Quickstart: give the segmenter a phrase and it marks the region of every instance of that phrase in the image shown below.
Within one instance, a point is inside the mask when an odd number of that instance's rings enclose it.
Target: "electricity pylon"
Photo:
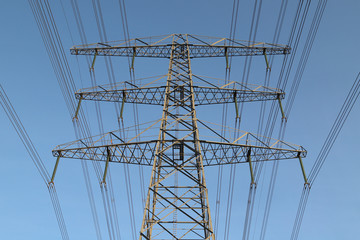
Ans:
[[[57,157],[57,164],[61,157],[102,161],[106,162],[103,181],[105,182],[107,169],[109,162],[114,162],[152,166],[152,172],[139,239],[153,240],[158,239],[215,239],[215,233],[212,225],[204,167],[209,166],[242,163],[249,163],[251,182],[255,182],[252,167],[252,162],[299,158],[301,164],[301,158],[306,156],[306,151],[300,146],[289,144],[279,140],[265,139],[245,131],[236,139],[230,140],[217,133],[196,117],[196,105],[233,103],[258,101],[279,100],[284,98],[283,91],[262,86],[242,85],[236,82],[229,82],[219,86],[204,78],[193,74],[191,68],[191,58],[224,57],[258,55],[288,54],[291,50],[288,46],[272,44],[238,41],[222,38],[201,37],[187,34],[173,34],[164,37],[135,39],[125,42],[98,43],[82,46],[72,47],[71,53],[77,55],[94,55],[94,62],[96,56],[127,56],[133,58],[132,65],[136,57],[170,58],[168,74],[140,86],[135,83],[125,82],[114,85],[106,85],[78,91],[75,96],[79,101],[78,112],[81,100],[105,101],[127,103],[162,105],[163,110],[158,138],[144,141],[134,141],[136,137],[129,140],[122,139],[117,132],[111,132],[89,139],[84,139],[57,146],[53,151],[53,155]],[[222,140],[212,141],[208,139],[202,139],[199,133],[199,124],[207,128]],[[203,85],[195,84],[194,78]]]

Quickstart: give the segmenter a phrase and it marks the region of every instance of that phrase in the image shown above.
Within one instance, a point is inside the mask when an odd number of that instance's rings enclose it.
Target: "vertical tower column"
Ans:
[[[156,147],[156,151],[143,219],[139,240],[146,239],[215,239],[211,221],[207,190],[201,152],[194,99],[194,94],[191,69],[189,48],[187,36],[179,34],[173,36],[163,112],[161,127],[159,133],[159,141]]]

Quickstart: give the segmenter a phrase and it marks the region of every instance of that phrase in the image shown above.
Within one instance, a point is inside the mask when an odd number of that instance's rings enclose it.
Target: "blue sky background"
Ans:
[[[50,172],[55,162],[50,152],[56,145],[75,140],[72,123],[30,8],[28,1],[2,1],[0,12],[0,27],[2,34],[0,41],[2,47],[0,60],[1,82],[31,138]],[[360,47],[358,49],[360,14],[360,2],[353,0],[340,1],[329,1],[288,122],[285,141],[304,146],[308,151],[308,157],[303,160],[308,173],[359,70]],[[360,234],[360,204],[359,177],[360,164],[358,160],[360,107],[358,102],[354,108],[335,144],[313,187],[305,214],[299,239],[353,239]],[[0,124],[1,128],[0,149],[2,153],[0,173],[0,230],[2,239],[61,239],[47,189],[5,114],[0,110]],[[141,37],[175,33],[186,33],[228,38],[231,24],[232,1],[199,0],[193,1],[171,1],[165,0],[147,1],[126,1],[129,27],[131,37]],[[70,239],[96,239],[91,217],[80,160],[62,159],[56,179],[56,183]],[[289,239],[303,184],[301,172],[297,160],[281,161],[266,239]],[[68,0],[63,0],[71,36],[60,3],[52,3],[52,9],[75,80],[78,88],[89,87],[90,83],[86,58],[70,56],[68,49],[73,45],[81,43]],[[241,236],[249,182],[248,166],[238,165],[237,170],[230,239],[237,239]],[[122,166],[112,164],[111,169],[117,199],[122,239],[130,239],[129,228],[129,218]],[[268,42],[272,41],[280,1],[264,1],[260,24],[256,40]],[[123,39],[120,13],[117,1],[113,0],[102,3],[108,40]],[[225,59],[205,60],[193,60],[192,72],[224,79]],[[135,70],[137,77],[166,74],[168,65],[166,60],[135,59]],[[100,42],[93,14],[91,1],[79,1],[88,42]],[[252,1],[241,1],[238,26],[236,32],[236,39],[248,39]],[[259,104],[246,104],[244,110],[243,130],[256,132]],[[137,231],[140,227],[142,215],[137,168],[130,168],[132,174]],[[262,85],[265,73],[264,59],[260,57],[254,60],[249,82]],[[283,32],[279,43],[286,43],[296,5],[294,1],[290,1]],[[106,131],[116,129],[113,106],[104,104],[103,113]],[[129,79],[126,59],[115,59],[117,81]],[[215,169],[207,169],[210,203],[213,209],[216,190]],[[221,119],[214,114],[221,107],[199,109],[199,118],[219,123]],[[93,103],[85,103],[93,135],[99,134]],[[98,58],[96,64],[96,75],[99,85],[108,82],[104,69],[104,60]],[[140,122],[160,118],[154,113],[160,112],[158,108],[150,107],[154,114],[147,114],[151,111],[139,106]],[[240,79],[243,69],[243,59],[233,59],[231,79]],[[275,62],[270,86],[275,86],[282,58],[280,55]],[[132,106],[126,106],[126,126],[132,126]],[[264,202],[267,188],[258,187],[257,200]],[[254,209],[254,221],[261,222],[261,209]],[[234,118],[234,108],[229,106],[229,120]],[[146,186],[151,169],[145,168]],[[228,180],[225,176],[223,189],[227,189]],[[94,190],[100,192],[94,177]],[[97,209],[102,212],[101,198]],[[223,238],[223,225],[218,238]],[[226,204],[225,194],[222,199],[222,205]],[[255,233],[249,239],[258,239]],[[107,239],[105,230],[102,239]],[[311,12],[316,8],[313,2]],[[268,174],[261,181],[266,182]],[[307,32],[305,28],[303,39]]]

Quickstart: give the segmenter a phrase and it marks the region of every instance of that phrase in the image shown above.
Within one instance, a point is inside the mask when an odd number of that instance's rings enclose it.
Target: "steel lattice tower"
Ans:
[[[252,184],[254,182],[252,162],[297,158],[302,162],[301,158],[306,156],[306,151],[300,146],[289,144],[282,141],[269,139],[265,141],[253,134],[246,132],[232,142],[223,137],[222,142],[202,139],[199,134],[198,123],[204,124],[196,116],[196,106],[200,105],[275,100],[280,100],[285,96],[281,90],[259,86],[253,87],[241,85],[235,82],[231,87],[227,84],[220,87],[207,82],[206,86],[194,86],[190,59],[204,57],[222,57],[256,55],[288,54],[290,50],[289,46],[270,44],[235,41],[230,39],[201,37],[187,34],[173,34],[157,38],[134,39],[126,42],[99,43],[71,48],[71,54],[81,55],[110,56],[149,57],[170,58],[166,84],[154,86],[139,86],[125,82],[116,86],[103,86],[77,91],[76,96],[79,101],[76,117],[82,100],[106,101],[128,103],[163,105],[163,110],[158,139],[137,142],[132,139],[128,141],[122,140],[116,132],[111,132],[89,139],[84,139],[58,146],[53,151],[53,155],[59,158],[74,158],[101,161],[106,162],[104,181],[109,162],[116,162],[152,166],[151,178],[146,201],[139,239],[153,240],[158,239],[215,239],[215,234],[213,230],[204,171],[205,166],[241,163],[249,163]]]
[[[159,136],[159,140],[156,147],[154,164],[152,172],[152,177],[147,198],[141,234],[145,239],[151,239],[151,236],[156,236],[160,239],[177,239],[176,235],[167,230],[173,228],[173,223],[177,224],[176,234],[180,237],[185,235],[189,239],[214,239],[208,202],[208,195],[205,180],[202,155],[199,139],[199,133],[196,119],[195,100],[192,78],[189,49],[187,36],[180,36],[173,39],[171,50],[170,62],[163,111],[162,121]],[[179,185],[174,185],[174,178],[179,174],[181,176]],[[171,215],[177,211],[176,219]],[[161,233],[162,229],[166,232]]]

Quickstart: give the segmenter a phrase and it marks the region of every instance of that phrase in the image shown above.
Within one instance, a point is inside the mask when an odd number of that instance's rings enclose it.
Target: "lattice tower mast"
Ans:
[[[162,120],[152,173],[141,232],[142,236],[146,239],[152,239],[152,235],[160,239],[175,239],[183,237],[190,239],[215,239],[211,222],[210,212],[201,151],[195,106],[193,85],[187,36],[173,37],[166,91],[165,95]],[[176,221],[177,227],[176,232],[178,236],[173,235],[173,231],[169,231],[173,225],[174,219],[171,215],[178,211]],[[174,185],[175,172],[179,172],[180,178],[179,185]]]
[[[147,42],[143,39],[135,39],[125,43],[101,43],[71,48],[71,53],[76,54],[102,56],[155,57],[170,58],[166,86],[149,86],[139,87],[133,84],[131,88],[124,83],[122,88],[111,86],[100,86],[94,89],[85,89],[77,92],[76,96],[80,101],[75,117],[77,116],[81,100],[122,102],[163,105],[163,110],[158,139],[139,142],[122,140],[114,131],[91,139],[85,139],[58,146],[53,150],[53,155],[58,157],[56,167],[60,158],[75,158],[102,161],[106,162],[103,184],[106,180],[106,172],[109,162],[119,162],[152,166],[151,178],[146,201],[139,239],[153,240],[158,239],[215,239],[211,217],[204,171],[204,166],[241,163],[245,162],[249,163],[252,183],[254,182],[252,162],[296,158],[300,160],[307,155],[302,147],[271,139],[264,141],[253,134],[246,132],[236,140],[232,141],[220,136],[224,142],[209,141],[200,138],[198,124],[199,120],[196,115],[196,105],[273,100],[280,100],[285,96],[282,91],[259,86],[253,89],[243,85],[239,88],[226,86],[220,87],[212,85],[204,87],[194,86],[190,59],[200,57],[220,57],[277,54],[287,54],[291,51],[288,46],[260,43],[239,42],[226,39],[201,39],[197,36],[186,34],[172,34],[154,42]],[[304,181],[307,182],[304,170]]]

